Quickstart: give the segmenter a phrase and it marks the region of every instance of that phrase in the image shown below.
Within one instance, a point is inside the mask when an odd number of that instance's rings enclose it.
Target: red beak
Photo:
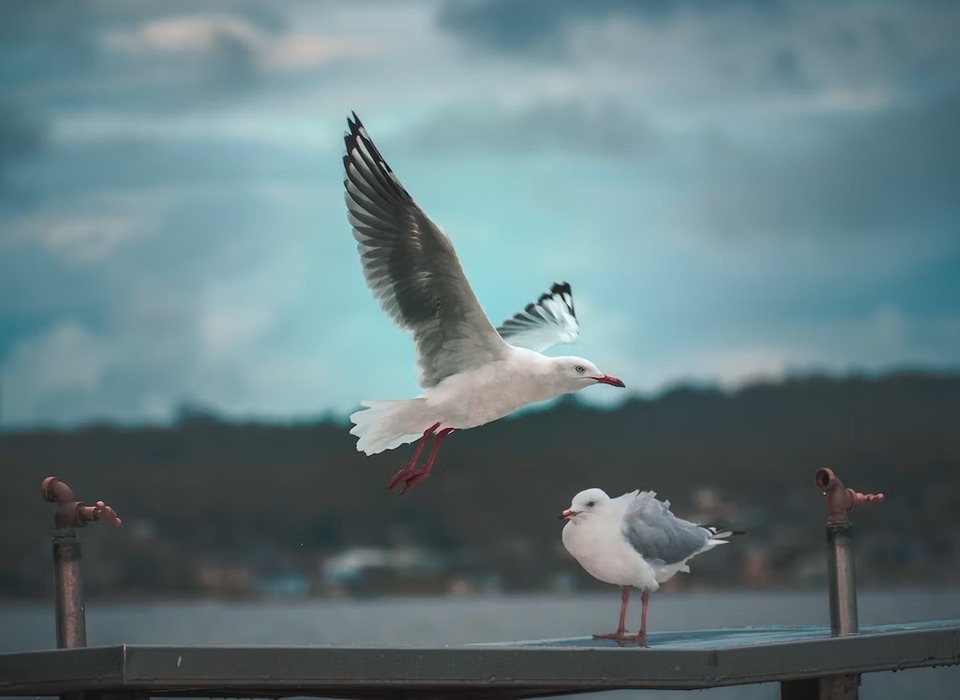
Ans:
[[[569,508],[562,512],[560,519],[569,520],[578,515],[579,515],[579,511],[574,511]]]
[[[608,384],[615,387],[624,388],[625,384],[619,379],[615,377],[608,375],[603,375],[595,379],[597,383],[601,383]]]

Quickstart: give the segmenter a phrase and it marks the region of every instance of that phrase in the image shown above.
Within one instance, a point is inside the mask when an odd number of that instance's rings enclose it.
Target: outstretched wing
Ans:
[[[669,502],[662,502],[656,499],[656,493],[652,491],[638,493],[627,506],[623,521],[623,533],[632,546],[648,561],[672,564],[684,561],[698,552],[706,545],[714,534],[709,529],[676,517],[669,509]]]
[[[553,284],[549,292],[541,295],[537,301],[529,304],[521,311],[503,323],[497,330],[503,339],[512,345],[540,352],[560,343],[574,343],[579,337],[579,325],[575,312],[571,288],[567,282]]]
[[[428,389],[451,375],[480,366],[503,357],[508,349],[487,318],[467,281],[450,240],[416,204],[379,153],[359,119],[353,113],[345,139],[346,151],[344,157],[346,200],[348,215],[358,247],[367,284],[383,309],[401,329],[412,331],[416,347],[421,386]]]

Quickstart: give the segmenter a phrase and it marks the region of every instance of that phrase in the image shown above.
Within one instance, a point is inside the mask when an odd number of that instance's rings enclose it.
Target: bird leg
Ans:
[[[641,625],[639,634],[632,636],[630,641],[634,641],[640,646],[646,647],[646,624],[649,596],[649,591],[645,588],[643,591],[641,600],[642,602]]]
[[[430,475],[440,444],[449,434],[453,432],[454,428],[445,428],[435,435],[432,449],[425,465],[423,468],[406,477],[404,487],[401,493],[404,494],[418,483],[426,478]]]
[[[621,586],[621,605],[618,628],[615,632],[607,634],[601,634],[593,635],[593,639],[612,639],[621,645],[627,641],[634,639],[626,634],[625,621],[630,592],[628,586]]]
[[[436,430],[440,425],[439,421],[427,429],[419,441],[414,454],[411,460],[392,477],[388,483],[388,490],[392,491],[401,481],[405,481],[411,477],[416,471],[416,464],[429,438]]]

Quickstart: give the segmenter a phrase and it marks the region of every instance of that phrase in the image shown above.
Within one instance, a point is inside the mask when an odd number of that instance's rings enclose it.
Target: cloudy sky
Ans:
[[[130,422],[167,420],[188,400],[234,415],[284,418],[346,413],[363,398],[401,398],[417,392],[412,345],[382,314],[364,285],[342,198],[342,137],[348,112],[355,109],[399,177],[427,213],[451,235],[481,303],[497,323],[561,279],[572,283],[584,336],[575,351],[643,393],[689,379],[735,386],[747,380],[810,371],[874,371],[903,365],[960,369],[960,4],[951,1],[687,0],[549,0],[305,2],[74,0],[0,3],[0,425],[71,424],[105,418]],[[596,388],[586,397],[603,402],[615,393]]]

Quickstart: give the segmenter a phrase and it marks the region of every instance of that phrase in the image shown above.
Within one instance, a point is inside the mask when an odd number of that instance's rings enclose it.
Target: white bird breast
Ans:
[[[512,352],[504,360],[486,364],[475,369],[448,377],[435,387],[424,393],[429,408],[442,422],[442,426],[463,429],[479,426],[503,417],[529,404],[556,397],[563,392],[556,389],[553,374],[549,373],[545,357],[529,351],[511,348]]]
[[[566,549],[591,576],[603,582],[618,585],[627,585],[656,591],[659,587],[654,570],[625,539],[620,531],[621,518],[606,518],[593,514],[586,517],[578,516],[567,522],[562,531],[562,540]]]

